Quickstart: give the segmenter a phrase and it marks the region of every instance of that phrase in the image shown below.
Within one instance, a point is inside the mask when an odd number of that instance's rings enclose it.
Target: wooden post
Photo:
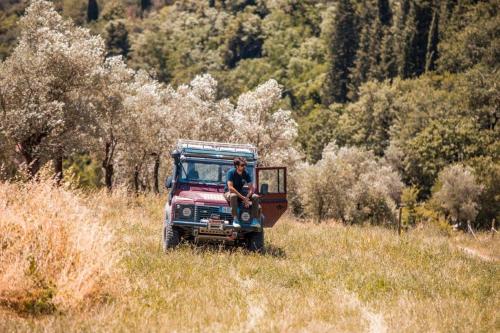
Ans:
[[[403,206],[399,207],[398,225],[398,235],[401,235],[401,227],[402,211],[402,207]]]
[[[477,241],[478,239],[475,234],[472,228],[470,220],[467,220],[467,226],[469,231],[473,236]]]
[[[496,227],[496,220],[494,217],[492,220],[491,230],[492,238],[494,238],[495,234],[496,232],[497,234],[497,231],[495,227]]]

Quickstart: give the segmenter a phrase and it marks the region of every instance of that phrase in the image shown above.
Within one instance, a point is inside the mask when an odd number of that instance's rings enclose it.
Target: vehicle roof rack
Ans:
[[[227,143],[213,142],[190,140],[180,139],[177,143],[177,149],[182,150],[194,150],[198,151],[202,150],[208,153],[212,152],[221,154],[228,153],[236,153],[251,154],[255,157],[257,157],[257,148],[250,144],[243,144]]]

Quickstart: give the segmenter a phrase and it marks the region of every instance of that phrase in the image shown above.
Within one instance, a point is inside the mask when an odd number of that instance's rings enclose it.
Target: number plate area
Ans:
[[[228,228],[225,231],[224,226],[224,221],[219,219],[212,219],[212,218],[207,221],[207,226],[205,227],[200,227],[199,232],[204,234],[217,235],[221,235],[228,236],[232,234],[232,230]]]
[[[231,212],[231,207],[227,207],[224,206],[220,207],[220,209],[221,213],[226,214],[230,214]]]

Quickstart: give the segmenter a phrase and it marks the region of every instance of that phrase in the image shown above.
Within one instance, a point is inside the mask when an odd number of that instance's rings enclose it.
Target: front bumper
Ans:
[[[197,229],[202,233],[209,230],[214,230],[213,225],[209,223],[209,220],[203,220],[196,222],[192,221],[188,221],[174,220],[172,225],[176,226],[188,228],[193,228]],[[240,223],[241,228],[235,228],[231,223],[225,224],[227,223],[221,223],[220,231],[260,231],[261,228],[252,227],[249,223]]]

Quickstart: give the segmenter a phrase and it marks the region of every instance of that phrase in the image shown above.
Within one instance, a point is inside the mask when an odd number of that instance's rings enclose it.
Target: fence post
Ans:
[[[399,209],[398,224],[398,235],[401,235],[401,227],[402,211],[402,206],[400,206]]]

